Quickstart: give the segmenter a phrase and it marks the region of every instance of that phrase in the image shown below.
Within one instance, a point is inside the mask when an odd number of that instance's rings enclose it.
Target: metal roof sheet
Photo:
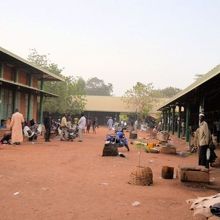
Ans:
[[[0,48],[0,53],[2,53],[8,56],[13,58],[14,59],[19,61],[26,65],[27,65],[32,68],[40,72],[44,75],[44,79],[47,80],[47,79],[50,80],[59,81],[63,81],[65,80],[61,77],[44,69],[44,68],[38,66],[38,65],[31,63],[28,61],[7,50],[1,47]]]
[[[173,103],[173,102],[178,100],[181,97],[185,95],[191,91],[195,89],[209,80],[219,74],[220,74],[220,65],[218,65],[215,67],[203,76],[190,85],[188,87],[181,91],[173,97],[166,102],[161,106],[160,106],[158,110],[160,110],[168,105]]]
[[[29,86],[19,83],[7,80],[0,78],[0,82],[3,83],[10,85],[13,85],[18,87],[23,88],[27,90],[35,91],[35,92],[43,94],[46,96],[51,97],[58,97],[58,95],[48,92],[47,92],[43,90],[41,90],[37,88]]]
[[[134,106],[129,106],[128,108],[128,105],[122,101],[122,97],[110,96],[86,96],[85,98],[87,102],[85,107],[85,111],[91,111],[108,112],[112,112],[131,113],[135,113],[136,111],[136,107]],[[151,111],[150,110],[150,114],[155,114],[157,110],[159,104],[160,104],[167,100],[168,99],[162,98],[157,98],[159,99],[154,99],[156,100],[152,102],[153,107]]]

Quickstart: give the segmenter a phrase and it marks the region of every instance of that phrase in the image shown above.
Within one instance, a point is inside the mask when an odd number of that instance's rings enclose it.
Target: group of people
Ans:
[[[212,142],[211,134],[207,123],[205,120],[205,116],[202,112],[199,115],[199,128],[195,131],[196,140],[196,144],[199,148],[199,165],[205,166],[207,169],[214,162],[217,156],[214,151],[214,146]],[[17,108],[12,115],[9,126],[11,132],[7,132],[1,140],[1,143],[10,139],[12,144],[19,145],[23,140],[23,133],[28,137],[30,141],[37,139],[37,126],[33,119],[30,121],[29,126],[25,121],[23,116]],[[79,137],[78,141],[81,142],[83,141],[83,135],[85,132],[89,133],[92,125],[93,133],[96,133],[97,119],[92,120],[85,117],[84,113],[82,113],[80,118],[77,124],[78,128],[78,137]],[[49,113],[45,115],[43,123],[45,127],[45,142],[51,141],[50,140],[52,121]],[[66,113],[62,118],[60,123],[61,135],[61,140],[65,140],[65,133],[67,132],[67,128],[72,125],[69,119],[68,121]],[[107,122],[108,129],[112,131],[114,122],[111,116]],[[136,130],[138,122],[136,120],[134,124]]]
[[[8,126],[9,131],[5,132],[2,139],[1,138],[0,143],[5,144],[5,143],[10,144],[20,145],[23,141],[23,136],[27,137],[29,141],[35,141],[37,138],[38,134],[42,132],[42,127],[36,123],[33,119],[31,120],[27,123],[24,119],[23,115],[19,111],[17,108],[14,113],[13,113],[9,123]],[[97,122],[97,118],[94,118],[94,120],[86,119],[86,118],[83,112],[78,122],[77,123],[78,134],[79,140],[77,141],[82,142],[83,140],[83,134],[86,130],[88,134],[90,130],[91,126],[93,130],[93,133],[96,133]],[[49,112],[44,115],[43,123],[45,128],[44,139],[45,137],[45,142],[49,142],[51,137],[51,133],[53,124],[53,121],[51,116]],[[65,140],[65,134],[68,128],[72,127],[71,120],[66,116],[68,115],[64,114],[59,125],[61,131],[60,136],[61,134],[61,140]]]
[[[61,131],[57,133],[61,134],[60,135],[60,140],[63,141],[67,140],[68,138],[68,134],[70,131],[71,130],[77,130],[77,135],[79,138],[79,140],[77,141],[82,142],[83,140],[83,135],[85,132],[89,133],[90,131],[91,126],[93,130],[93,133],[96,133],[97,122],[97,118],[95,117],[92,121],[90,118],[86,118],[84,114],[85,113],[81,113],[80,119],[75,123],[72,122],[72,118],[66,114],[64,114],[59,122],[55,127]],[[45,134],[45,140],[46,142],[50,141],[51,128],[53,127],[51,117],[49,113],[47,113],[44,118]]]

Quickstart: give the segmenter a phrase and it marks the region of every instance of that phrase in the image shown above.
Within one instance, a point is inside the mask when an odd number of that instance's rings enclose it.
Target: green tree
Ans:
[[[163,89],[159,89],[155,90],[155,88],[152,92],[152,95],[156,98],[170,98],[177,94],[177,93],[181,91],[180,89],[173,87],[167,87]]]
[[[71,76],[67,77],[63,76],[61,72],[62,72],[63,68],[59,68],[57,64],[53,63],[49,60],[48,55],[39,55],[36,49],[32,49],[28,57],[29,62],[37,65],[49,71],[50,72],[63,77],[64,81],[63,82],[51,81],[46,82],[44,86],[45,91],[47,91],[58,95],[58,98],[48,98],[44,99],[44,110],[50,112],[69,113],[73,114],[78,113],[84,109],[85,103],[85,81],[81,78],[75,78]]]
[[[152,109],[152,105],[153,97],[152,95],[153,87],[152,83],[150,83],[146,85],[139,82],[137,82],[135,86],[134,85],[132,89],[126,91],[122,99],[128,106],[132,106],[136,108],[136,112],[142,117],[144,118],[148,115],[150,110]]]
[[[98,77],[94,77],[87,80],[86,85],[86,95],[104,96],[111,96],[113,91],[113,85],[111,83],[105,84],[106,83],[102,80],[97,78]]]

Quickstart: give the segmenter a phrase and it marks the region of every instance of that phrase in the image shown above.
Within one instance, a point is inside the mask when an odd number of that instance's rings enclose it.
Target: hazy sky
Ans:
[[[30,49],[35,48],[39,54],[50,54],[49,58],[60,67],[64,67],[63,75],[82,76],[85,80],[95,76],[107,83],[113,83],[114,95],[123,95],[125,91],[135,85],[137,81],[144,83],[153,83],[155,88],[164,88],[170,86],[184,88],[193,82],[195,74],[204,74],[220,63],[220,0],[92,0],[40,0],[36,1],[26,0],[9,0],[0,2],[0,46],[24,58],[30,53]]]

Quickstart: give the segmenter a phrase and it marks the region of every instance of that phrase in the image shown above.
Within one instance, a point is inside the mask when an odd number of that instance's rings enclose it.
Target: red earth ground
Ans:
[[[121,220],[125,219],[128,220],[188,220],[193,219],[193,213],[186,202],[187,199],[196,198],[199,196],[209,196],[217,193],[217,189],[211,189],[205,185],[199,184],[187,184],[181,183],[179,179],[167,180],[161,178],[161,169],[163,165],[172,166],[176,168],[180,165],[197,165],[197,154],[184,157],[174,155],[156,154],[141,152],[141,165],[152,167],[154,184],[150,186],[140,186],[128,184],[129,176],[132,170],[134,170],[138,164],[138,152],[134,145],[130,145],[130,153],[124,148],[118,149],[127,156],[126,158],[118,157],[102,157],[105,136],[107,132],[107,128],[97,128],[97,134],[85,134],[83,142],[62,142],[56,137],[50,142],[45,143],[41,137],[36,144],[26,142],[19,146],[0,145],[0,220],[6,220]],[[218,186],[220,179],[220,168],[211,168],[211,178],[214,182],[210,186]],[[186,150],[185,142],[174,137],[171,137],[171,143],[175,145],[178,150]],[[140,203],[138,206],[131,206],[136,200]],[[147,137],[147,133],[138,133],[142,137]],[[216,153],[220,156],[219,149]]]

